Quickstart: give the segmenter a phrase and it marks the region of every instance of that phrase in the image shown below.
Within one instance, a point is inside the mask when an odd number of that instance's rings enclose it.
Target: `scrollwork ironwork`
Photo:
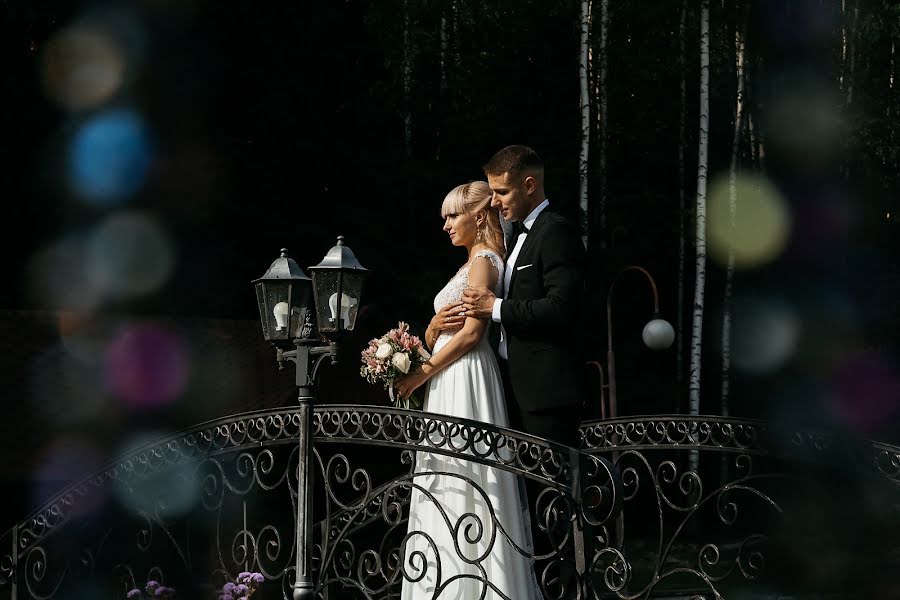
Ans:
[[[835,474],[815,475],[816,457],[834,453],[838,440],[826,432],[777,432],[765,422],[717,417],[654,416],[584,423],[580,452],[524,434],[475,422],[402,409],[332,404],[312,411],[314,482],[318,494],[313,559],[318,593],[340,587],[362,598],[393,598],[403,578],[425,577],[423,557],[405,554],[409,538],[430,533],[407,531],[408,506],[414,489],[424,489],[412,467],[419,451],[495,468],[529,480],[541,490],[529,502],[543,546],[532,552],[518,544],[517,551],[534,561],[544,596],[642,598],[661,592],[669,582],[693,581],[694,589],[717,598],[726,583],[764,581],[772,564],[773,531],[790,519],[797,487],[808,484],[814,498]],[[288,598],[294,578],[298,436],[303,426],[297,408],[255,411],[209,422],[138,448],[59,493],[0,538],[0,588],[16,587],[34,598],[55,598],[84,578],[111,577],[121,580],[159,568],[172,582],[214,577],[220,584],[242,570],[258,570]],[[452,553],[477,565],[485,553],[466,554],[466,544],[514,544],[492,512],[486,520],[469,513],[444,523],[457,542]],[[871,441],[846,448],[847,464],[900,491],[900,448]],[[195,500],[187,513],[179,512],[169,488],[194,489]],[[83,510],[97,497],[114,499],[115,519],[107,522],[108,513]],[[395,458],[390,469],[370,463],[370,450],[377,447]],[[698,450],[707,461],[696,471],[685,469],[684,454]],[[574,540],[586,539],[582,558]]]

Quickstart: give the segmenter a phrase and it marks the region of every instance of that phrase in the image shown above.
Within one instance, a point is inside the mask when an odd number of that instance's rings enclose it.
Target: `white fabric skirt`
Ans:
[[[481,598],[484,590],[486,599],[538,600],[542,597],[535,575],[533,561],[521,553],[533,554],[527,499],[523,481],[513,474],[479,464],[419,450],[416,459],[410,507],[409,530],[403,561],[404,576],[401,596],[402,600],[471,600]],[[424,411],[481,421],[500,426],[508,426],[508,418],[498,365],[485,337],[476,347],[431,379],[428,384]],[[451,338],[442,336],[436,345],[435,354]],[[462,447],[465,442],[458,437],[453,446]],[[431,433],[433,440],[444,439],[440,433]]]

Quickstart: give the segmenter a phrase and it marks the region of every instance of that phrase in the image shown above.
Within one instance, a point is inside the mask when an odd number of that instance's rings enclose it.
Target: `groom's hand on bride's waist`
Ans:
[[[489,289],[485,287],[466,287],[462,296],[463,305],[465,308],[465,316],[480,319],[491,319],[494,304],[496,297],[494,293]]]

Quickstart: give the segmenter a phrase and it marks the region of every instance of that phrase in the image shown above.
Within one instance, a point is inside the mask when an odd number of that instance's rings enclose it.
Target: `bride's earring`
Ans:
[[[484,241],[484,231],[483,224],[477,224],[476,226],[477,230],[476,235],[476,242],[479,243],[483,243]]]

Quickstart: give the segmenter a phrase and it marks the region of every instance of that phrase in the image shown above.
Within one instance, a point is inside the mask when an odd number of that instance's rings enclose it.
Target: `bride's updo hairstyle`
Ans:
[[[505,254],[503,233],[500,223],[498,211],[490,206],[492,192],[488,184],[483,181],[475,181],[455,187],[448,193],[442,204],[441,211],[441,216],[446,218],[448,215],[465,213],[476,217],[483,212],[485,217],[477,231],[476,238],[476,243],[483,243],[490,249],[503,258]]]

